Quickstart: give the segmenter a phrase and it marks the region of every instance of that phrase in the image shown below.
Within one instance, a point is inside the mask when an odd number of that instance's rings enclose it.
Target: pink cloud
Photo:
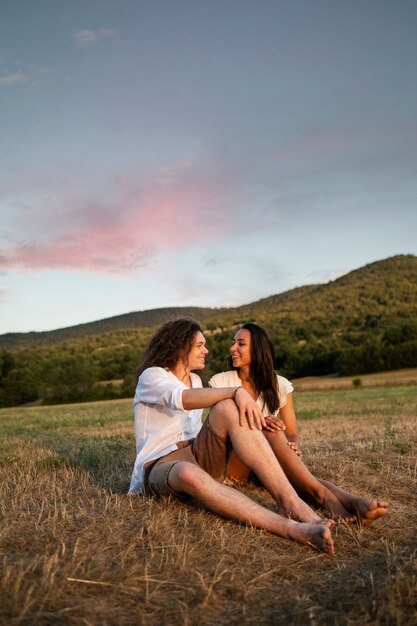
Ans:
[[[221,207],[227,204],[227,197],[230,190],[228,181],[195,180],[189,173],[179,175],[175,181],[173,171],[169,179],[159,180],[159,175],[139,185],[131,182],[122,182],[110,190],[105,200],[93,202],[80,201],[69,210],[62,209],[65,204],[61,197],[58,212],[48,199],[49,208],[45,207],[32,211],[27,205],[20,209],[20,215],[24,214],[28,234],[19,233],[20,241],[0,251],[0,267],[37,271],[49,269],[79,269],[96,272],[126,274],[150,268],[161,251],[177,251],[189,247],[205,245],[212,239],[225,236],[224,228],[228,221],[227,211],[222,215]],[[75,200],[70,194],[70,199],[73,204]]]
[[[153,254],[152,246],[140,245],[133,249],[117,243],[98,239],[91,241],[87,241],[87,236],[81,236],[76,240],[63,238],[59,241],[54,242],[48,246],[26,245],[15,248],[9,255],[0,257],[0,265],[7,268],[17,267],[33,271],[49,269],[82,269],[110,273],[131,271],[145,268]]]
[[[0,267],[38,271],[64,268],[96,272],[128,274],[152,268],[161,252],[177,252],[187,248],[206,248],[213,241],[225,240],[278,227],[283,232],[288,210],[269,198],[269,183],[262,180],[265,171],[273,171],[292,160],[296,162],[306,156],[314,157],[318,152],[334,153],[348,140],[342,134],[319,135],[275,149],[261,155],[253,155],[232,166],[220,162],[213,165],[185,160],[177,164],[164,166],[146,177],[134,174],[108,177],[107,188],[102,188],[103,173],[85,176],[61,167],[56,175],[49,172],[35,172],[21,180],[15,179],[5,186],[9,204],[17,208],[15,221],[8,229],[16,234],[0,252]],[[19,187],[28,190],[18,206],[16,201]]]

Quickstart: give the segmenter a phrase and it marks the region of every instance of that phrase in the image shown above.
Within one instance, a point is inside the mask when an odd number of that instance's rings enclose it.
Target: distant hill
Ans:
[[[247,304],[237,307],[220,308],[180,307],[161,308],[129,313],[92,322],[45,332],[11,333],[0,335],[0,346],[9,350],[28,346],[50,344],[118,331],[155,327],[174,317],[183,316],[193,317],[206,327],[227,326],[252,318],[261,323],[283,323],[287,326],[301,325],[306,321],[316,326],[319,333],[356,331],[366,323],[369,327],[383,319],[391,321],[417,317],[417,257],[413,255],[399,255],[366,265],[328,283],[303,286]]]
[[[371,326],[384,319],[391,322],[413,318],[417,316],[417,257],[413,255],[399,255],[380,261],[374,262],[325,284],[314,285],[303,288],[297,293],[288,292],[292,297],[273,296],[242,308],[260,314],[263,319],[281,319],[290,316],[292,320],[315,322],[326,332],[353,330],[361,327],[366,323]]]
[[[417,256],[401,255],[367,265],[326,284],[308,285],[237,307],[225,308],[177,307],[135,312],[90,323],[42,333],[11,333],[0,336],[0,406],[11,406],[33,402],[56,403],[107,399],[132,396],[134,389],[134,372],[142,361],[145,347],[155,327],[172,318],[185,315],[197,319],[206,331],[209,355],[203,376],[207,377],[227,367],[227,358],[234,333],[242,322],[255,321],[267,329],[275,349],[275,369],[289,378],[324,375],[356,376],[361,374],[417,367]]]
[[[50,331],[21,333],[7,333],[0,336],[0,347],[10,349],[39,344],[53,343],[122,330],[153,327],[178,316],[187,316],[204,320],[210,318],[222,309],[191,307],[169,307],[128,313],[96,321]]]
[[[202,323],[212,320],[236,315],[240,316],[255,309],[267,308],[273,304],[295,301],[315,288],[315,285],[296,288],[271,297],[260,300],[254,303],[237,307],[214,308],[202,307],[168,307],[128,313],[96,321],[50,331],[19,333],[8,333],[0,335],[0,347],[11,349],[33,345],[53,343],[122,330],[129,330],[143,328],[152,328],[176,317],[184,316],[193,318]]]

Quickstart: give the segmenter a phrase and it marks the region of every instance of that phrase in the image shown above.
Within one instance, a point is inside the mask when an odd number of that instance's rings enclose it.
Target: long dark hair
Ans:
[[[164,323],[155,333],[151,338],[145,350],[144,359],[136,372],[137,379],[145,369],[153,366],[157,366],[169,369],[172,369],[183,356],[187,355],[190,350],[197,332],[202,332],[200,325],[195,321],[189,318],[180,318]]]
[[[264,329],[253,323],[246,323],[241,328],[249,331],[251,335],[251,359],[249,375],[250,381],[258,395],[262,397],[265,406],[267,406],[271,414],[275,413],[279,407],[279,393],[276,373],[274,369],[274,349],[270,338]],[[230,356],[228,363],[230,369],[239,369],[233,366],[233,362]]]

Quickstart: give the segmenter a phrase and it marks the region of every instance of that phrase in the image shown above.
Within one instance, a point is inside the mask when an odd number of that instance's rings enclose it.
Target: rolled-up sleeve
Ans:
[[[184,390],[189,388],[179,381],[172,380],[172,376],[167,371],[162,368],[156,367],[152,367],[145,370],[139,378],[136,394],[135,402],[141,402],[147,404],[153,404],[166,406],[175,411],[185,411],[182,401],[182,395]]]

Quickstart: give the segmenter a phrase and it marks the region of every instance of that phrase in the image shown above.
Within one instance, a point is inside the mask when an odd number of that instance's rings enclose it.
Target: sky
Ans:
[[[173,306],[236,306],[307,284],[327,282],[363,265],[398,254],[417,254],[417,2],[411,0],[93,0],[0,0],[0,333],[52,330],[134,311]]]

